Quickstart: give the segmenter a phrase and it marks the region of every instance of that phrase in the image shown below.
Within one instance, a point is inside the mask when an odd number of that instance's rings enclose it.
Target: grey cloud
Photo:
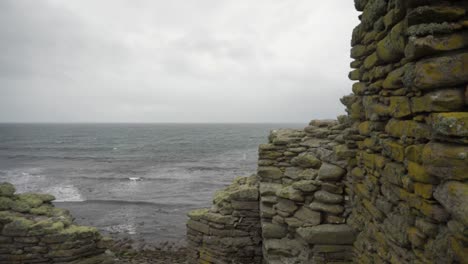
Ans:
[[[352,28],[358,23],[352,1],[335,0],[316,2],[304,0],[296,1],[262,0],[189,1],[71,0],[67,1],[51,0],[6,0],[0,2],[0,122],[305,122],[312,118],[330,118],[344,112],[338,97],[349,93],[351,83],[346,78],[349,67],[349,43]]]

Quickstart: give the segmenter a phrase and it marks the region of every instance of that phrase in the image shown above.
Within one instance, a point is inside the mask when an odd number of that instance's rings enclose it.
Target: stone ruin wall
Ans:
[[[239,177],[229,186],[223,190],[217,192],[213,200],[213,206],[210,208],[195,210],[189,213],[189,219],[187,227],[188,259],[189,263],[212,263],[216,264],[231,263],[262,263],[261,236],[259,206],[258,202],[259,198],[258,181],[256,176],[250,177]]]
[[[360,14],[361,23],[353,30],[351,56],[353,60],[349,78],[355,81],[352,94],[341,99],[349,115],[339,117],[337,121],[313,121],[303,130],[286,129],[273,131],[267,144],[259,146],[259,164],[257,173],[261,230],[261,246],[264,263],[468,263],[468,10],[468,1],[400,0],[356,0],[355,5]],[[194,263],[262,263],[249,261],[199,261],[194,254]],[[200,245],[192,244],[195,252]]]
[[[347,262],[352,260],[352,246],[356,235],[353,229],[348,225],[346,220],[351,211],[345,181],[349,158],[356,156],[352,146],[347,144],[347,137],[352,137],[353,132],[348,126],[347,120],[345,116],[339,121],[313,121],[303,130],[295,130],[285,129],[272,131],[267,144],[259,145],[259,164],[257,173],[260,180],[260,204],[264,257],[267,263],[314,263]]]
[[[15,187],[8,183],[0,183],[0,264],[55,263],[90,264],[110,264],[114,263],[112,258],[104,254],[107,242],[100,235],[95,228],[75,225],[67,210],[56,208],[50,203],[55,199],[52,195],[27,193],[23,194],[15,194]]]
[[[468,263],[468,106],[468,1],[447,1],[413,0],[409,1],[355,0],[356,8],[362,12],[361,22],[353,31],[351,55],[354,59],[349,77],[357,82],[353,84],[353,94],[342,99],[361,137],[356,143],[359,149],[351,165],[350,172],[352,213],[348,222],[360,232],[355,243],[355,263]]]

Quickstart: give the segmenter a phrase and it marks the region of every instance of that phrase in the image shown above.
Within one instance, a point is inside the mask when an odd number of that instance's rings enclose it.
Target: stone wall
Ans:
[[[213,200],[213,207],[191,211],[188,215],[190,219],[187,224],[188,254],[188,259],[189,263],[219,264],[230,263],[242,263],[249,264],[262,262],[261,239],[260,234],[259,205],[258,200],[259,198],[257,176],[251,176],[249,177],[239,177],[229,186],[223,190],[217,192]]]
[[[105,243],[95,228],[74,225],[71,217],[68,211],[54,207],[51,203],[55,198],[51,195],[27,193],[16,195],[14,186],[8,183],[0,183],[0,264],[31,263],[62,263],[85,264],[110,264],[114,261],[104,253],[106,249]]]
[[[333,121],[313,121],[303,130],[297,130],[285,129],[273,131],[269,138],[269,144],[259,145],[259,158],[258,176],[260,180],[260,203],[264,257],[267,263],[322,263],[350,261],[352,257],[352,245],[355,239],[354,230],[348,225],[346,220],[350,210],[343,179],[347,171],[348,160],[356,155],[352,145],[346,145],[347,137],[353,135],[352,130],[347,127],[346,118],[342,117],[340,123]]]
[[[356,8],[362,12],[360,24],[353,31],[351,55],[355,60],[350,64],[354,69],[348,77],[357,81],[353,86],[353,94],[342,99],[361,138],[355,141],[359,149],[347,179],[350,183],[352,212],[349,223],[360,232],[355,243],[355,263],[468,263],[468,183],[468,89],[468,20],[467,13],[468,1],[394,0],[355,0]]]

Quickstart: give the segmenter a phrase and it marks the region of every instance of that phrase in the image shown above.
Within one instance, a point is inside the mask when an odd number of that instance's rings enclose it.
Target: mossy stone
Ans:
[[[468,137],[468,112],[450,112],[448,113],[439,113],[431,115],[431,121],[432,127],[436,133],[446,136]]]
[[[13,196],[16,190],[14,186],[11,183],[3,182],[1,183],[0,184],[0,196],[11,197]]]
[[[455,54],[457,55],[433,58],[421,61],[416,64],[414,72],[413,86],[422,90],[443,87],[447,87],[459,85],[468,82],[468,64],[468,53]]]
[[[448,144],[432,142],[424,146],[422,157],[424,168],[430,174],[442,179],[449,179],[464,180],[468,179],[468,146],[460,144]]]
[[[0,197],[0,211],[6,210],[10,209],[12,204],[13,204],[13,200],[11,198],[7,197]]]

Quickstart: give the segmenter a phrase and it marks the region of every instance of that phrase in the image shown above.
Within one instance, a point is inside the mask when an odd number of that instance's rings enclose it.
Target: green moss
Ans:
[[[442,23],[435,23],[421,24],[410,26],[407,31],[407,34],[411,36],[422,36],[426,35],[443,34],[447,34],[459,29],[461,29],[461,25],[454,23],[449,23],[446,22]]]
[[[12,197],[14,194],[16,190],[14,186],[11,183],[3,182],[1,183],[0,184],[0,196]]]
[[[6,210],[10,209],[12,204],[13,204],[13,200],[7,197],[0,197],[0,211]]]
[[[20,200],[15,200],[11,205],[11,210],[22,213],[27,213],[29,212],[31,208],[29,204],[27,202]]]
[[[209,209],[207,208],[201,208],[203,209],[199,209],[193,210],[188,213],[188,217],[192,219],[197,221],[201,219],[203,216],[209,212]]]

